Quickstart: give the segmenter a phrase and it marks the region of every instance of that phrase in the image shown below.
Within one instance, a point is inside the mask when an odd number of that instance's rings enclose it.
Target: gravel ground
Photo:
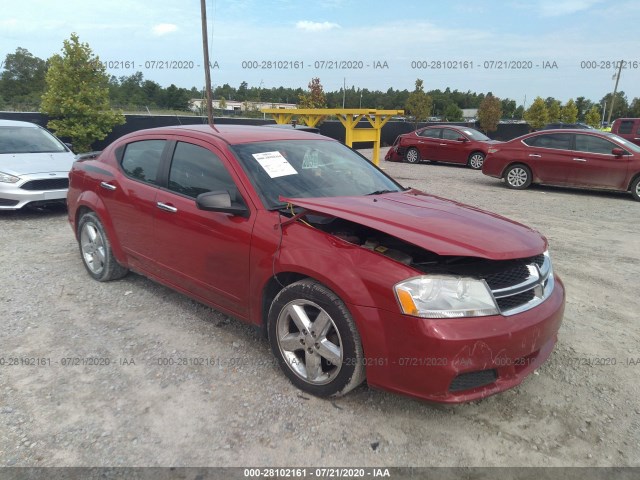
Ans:
[[[558,345],[548,362],[519,387],[481,401],[455,406],[434,405],[362,387],[333,402],[308,396],[293,387],[275,365],[266,340],[254,329],[137,275],[103,285],[86,275],[63,208],[0,214],[0,319],[0,446],[0,466],[552,466],[640,466],[640,365],[637,278],[640,267],[640,244],[637,220],[640,207],[629,195],[540,187],[521,192],[508,190],[496,180],[466,168],[436,164],[386,164],[382,167],[400,183],[503,214],[540,230],[549,240],[556,273],[562,277],[567,289],[567,307]],[[96,364],[67,365],[67,358],[91,358]]]

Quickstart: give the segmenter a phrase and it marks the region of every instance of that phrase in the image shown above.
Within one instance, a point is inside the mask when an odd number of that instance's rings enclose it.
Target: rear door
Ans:
[[[203,192],[226,190],[234,202],[245,202],[247,196],[227,162],[223,153],[208,143],[192,139],[176,141],[173,145],[170,167],[167,173],[165,187],[157,194],[155,206],[156,218],[154,238],[156,247],[156,259],[163,278],[173,285],[236,314],[243,319],[248,317],[251,236],[255,213],[247,218],[224,213],[199,210],[196,204],[196,197]]]
[[[528,146],[523,159],[532,168],[533,176],[543,183],[558,184],[566,184],[569,180],[570,173],[575,167],[574,152],[572,149],[573,133],[543,133],[524,139],[523,143]]]
[[[159,175],[161,164],[166,153],[167,139],[159,137],[133,141],[115,151],[119,172],[113,177],[99,183],[100,197],[109,213],[115,232],[126,254],[131,267],[154,272],[153,261],[154,249],[153,230],[156,196],[158,192]]]
[[[576,163],[569,178],[569,183],[582,186],[591,186],[607,188],[624,189],[629,166],[629,155],[617,157],[611,153],[614,148],[620,149],[620,146],[606,139],[594,135],[582,134],[575,134],[575,149],[573,159]]]
[[[428,127],[418,132],[418,147],[422,159],[433,160],[440,160],[442,156],[441,149],[441,138],[442,128],[437,128]]]

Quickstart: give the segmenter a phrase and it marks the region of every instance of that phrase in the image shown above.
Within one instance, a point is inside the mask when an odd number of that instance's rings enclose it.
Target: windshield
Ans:
[[[63,152],[67,151],[66,147],[52,135],[42,128],[34,127],[10,126],[0,127],[0,154],[38,153],[51,152]]]
[[[394,191],[403,191],[402,187],[383,173],[365,158],[338,142],[322,140],[288,140],[241,144],[231,147],[239,159],[241,164],[268,209],[280,208],[284,205],[278,197],[301,198],[346,196],[357,196]]]
[[[490,140],[490,138],[478,131],[474,129],[468,128],[464,128],[460,130],[470,138],[474,140],[481,141],[485,141]]]

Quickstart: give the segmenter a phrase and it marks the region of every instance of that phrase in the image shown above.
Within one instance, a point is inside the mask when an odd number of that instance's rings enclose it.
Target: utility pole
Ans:
[[[206,98],[208,123],[211,126],[215,129],[214,125],[213,114],[212,95],[210,71],[210,65],[207,30],[206,9],[206,5],[205,0],[201,0],[201,14],[202,30],[203,52],[204,57],[205,79]]]
[[[344,77],[343,80],[343,101],[342,106],[343,110],[345,108],[346,90],[346,77]]]
[[[610,108],[607,120],[607,124],[610,126],[612,113],[615,101],[615,96],[617,92],[618,85],[620,77],[623,64],[623,63],[622,59],[619,63],[619,66],[617,74],[613,77],[617,80],[616,81],[614,89],[612,96]]]

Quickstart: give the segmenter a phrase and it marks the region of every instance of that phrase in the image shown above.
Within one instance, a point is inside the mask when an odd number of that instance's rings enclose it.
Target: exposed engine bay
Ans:
[[[540,261],[537,257],[524,259],[504,260],[493,260],[476,257],[460,256],[443,256],[414,245],[395,237],[366,226],[340,218],[308,211],[297,207],[294,212],[282,210],[281,212],[290,217],[296,216],[300,220],[312,227],[323,231],[345,241],[388,257],[424,273],[448,274],[487,279],[493,275],[520,267],[526,264]]]

